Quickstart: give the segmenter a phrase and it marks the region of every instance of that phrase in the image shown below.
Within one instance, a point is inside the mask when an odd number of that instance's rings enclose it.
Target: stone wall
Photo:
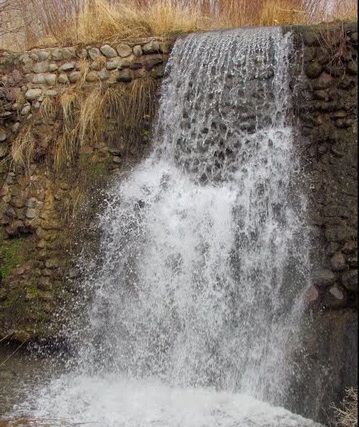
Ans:
[[[152,118],[155,110],[157,82],[163,75],[165,61],[171,45],[168,41],[152,38],[112,45],[107,44],[100,46],[36,49],[22,53],[0,52],[0,234],[0,337],[8,336],[16,341],[45,340],[58,332],[62,316],[66,316],[66,310],[59,312],[59,307],[66,307],[78,290],[76,285],[80,272],[75,267],[74,260],[84,248],[90,255],[96,238],[92,223],[98,213],[103,191],[116,174],[130,168],[147,149]],[[86,99],[95,94],[105,97],[107,93],[123,98],[124,108],[130,110],[131,97],[140,96],[137,123],[121,123],[121,115],[114,100],[107,98],[108,106],[100,104],[101,132],[95,137],[88,132],[79,144],[78,137],[71,139],[71,133],[79,124],[76,120],[81,116]],[[85,244],[83,248],[76,245],[79,240]],[[97,133],[96,124],[90,130]],[[110,87],[117,92],[106,92]],[[19,162],[12,161],[17,155]]]
[[[311,243],[312,285],[306,295],[308,309],[303,334],[303,350],[296,357],[300,371],[299,382],[295,387],[303,391],[297,394],[294,409],[300,413],[328,424],[333,418],[333,402],[338,406],[347,387],[357,387],[357,364],[358,342],[357,312],[358,298],[357,263],[357,24],[337,24],[294,28],[295,52],[292,81],[294,116],[297,132],[296,138],[303,169],[301,183],[306,189],[309,201],[309,222]]]
[[[55,167],[67,106],[59,100],[68,94],[91,94],[95,88],[134,88],[133,83],[149,78],[159,83],[164,71],[164,64],[173,41],[157,39],[149,39],[114,45],[44,49],[36,49],[20,54],[0,52],[0,216],[1,223],[0,240],[0,337],[9,336],[17,341],[43,340],[57,333],[64,313],[57,308],[65,307],[78,291],[77,282],[81,274],[74,263],[82,248],[96,260],[96,235],[94,224],[103,196],[103,191],[119,173],[124,173],[147,151],[151,121],[156,103],[156,90],[147,100],[143,120],[131,125],[115,116],[104,115],[104,128],[99,138],[85,137],[85,143],[77,147],[75,157],[67,156],[59,169]],[[357,109],[357,24],[334,24],[311,27],[297,27],[285,28],[294,32],[294,50],[292,60],[293,121],[297,130],[296,141],[303,168],[302,183],[309,197],[309,214],[313,284],[306,294],[307,312],[303,351],[296,356],[301,372],[300,383],[292,386],[302,390],[293,409],[308,416],[325,421],[330,413],[330,405],[341,400],[346,386],[357,385]],[[31,145],[31,155],[26,164],[20,165],[13,162],[10,153],[16,141],[22,150]],[[49,113],[53,105],[58,99],[60,107],[55,115]],[[135,144],[125,144],[130,134],[135,136]],[[75,114],[81,114],[77,105]],[[317,387],[310,386],[315,380]]]

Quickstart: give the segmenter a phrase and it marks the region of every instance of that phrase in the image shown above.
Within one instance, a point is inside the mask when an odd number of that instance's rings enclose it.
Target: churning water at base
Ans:
[[[87,326],[73,338],[79,342],[79,361],[73,372],[56,379],[34,395],[34,399],[19,408],[39,417],[61,417],[71,422],[91,422],[99,426],[249,426],[313,426],[313,422],[272,405],[286,405],[295,391],[290,388],[298,370],[291,362],[291,354],[301,348],[298,340],[303,294],[308,282],[308,254],[304,222],[305,202],[298,189],[296,175],[299,167],[293,146],[288,89],[288,60],[292,38],[277,28],[262,28],[191,35],[176,42],[167,69],[168,75],[163,87],[154,150],[151,156],[135,169],[129,178],[115,185],[108,195],[108,206],[100,222],[102,235],[101,263],[85,285],[92,290],[92,303],[89,308]]]

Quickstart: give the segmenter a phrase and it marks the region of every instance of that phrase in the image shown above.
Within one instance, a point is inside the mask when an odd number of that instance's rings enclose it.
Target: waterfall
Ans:
[[[74,371],[54,380],[36,395],[33,413],[38,416],[68,417],[72,422],[97,422],[102,426],[315,426],[312,422],[279,407],[287,404],[296,370],[291,361],[291,354],[300,348],[299,337],[302,307],[302,295],[308,284],[308,247],[305,224],[305,199],[301,193],[298,178],[299,164],[294,145],[290,116],[291,106],[289,91],[288,58],[292,48],[290,34],[283,35],[280,28],[254,28],[222,31],[191,35],[177,40],[167,66],[152,154],[138,166],[126,180],[119,180],[108,193],[106,208],[99,225],[102,236],[100,263],[84,285],[93,293],[87,316],[87,326],[76,337],[79,341],[79,362]]]

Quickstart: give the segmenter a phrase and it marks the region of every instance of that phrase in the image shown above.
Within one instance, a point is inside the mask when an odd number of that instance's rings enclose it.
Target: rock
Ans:
[[[171,44],[165,42],[161,42],[159,45],[159,51],[164,54],[166,54],[170,53],[171,48]]]
[[[52,86],[56,84],[56,82],[57,76],[54,74],[46,74],[45,77],[45,81],[47,85]]]
[[[50,260],[46,260],[45,265],[46,268],[51,269],[58,268],[60,266],[60,262],[58,260],[54,259],[48,259]]]
[[[0,128],[0,142],[3,142],[7,140],[8,136],[7,132],[2,128]]]
[[[117,56],[117,53],[115,49],[110,46],[106,44],[107,45],[103,45],[100,49],[101,53],[107,58],[112,58]]]
[[[71,62],[72,63],[66,63],[59,67],[59,71],[62,72],[64,72],[74,70],[76,66],[75,63]]]
[[[29,340],[31,337],[29,333],[23,330],[16,330],[13,337],[14,337],[14,339],[22,343],[23,343]]]
[[[50,291],[52,288],[49,277],[41,277],[39,280],[37,287],[41,290],[44,291]]]
[[[73,71],[75,72],[70,73],[68,77],[69,77],[69,81],[72,83],[74,83],[80,80],[81,76],[81,72],[77,71]]]
[[[57,48],[50,50],[51,57],[53,60],[58,61],[63,59],[62,52],[62,50],[58,48]]]
[[[130,56],[132,53],[132,48],[129,46],[125,44],[119,44],[116,48],[118,55],[123,58],[126,57]]]
[[[347,269],[346,261],[344,256],[342,253],[338,252],[333,255],[330,260],[331,267],[333,271],[342,271],[346,269]]]
[[[314,32],[310,31],[306,31],[305,33],[304,31],[303,38],[304,44],[307,46],[319,46],[319,42],[318,37]]]
[[[106,64],[106,69],[109,70],[113,70],[117,68],[119,66],[120,62],[119,57],[118,59],[114,59],[110,61],[107,61]]]
[[[93,47],[89,49],[88,50],[88,54],[91,59],[92,60],[96,60],[101,54],[99,49],[94,47]]]
[[[69,48],[66,48],[62,50],[62,55],[63,59],[68,60],[76,58],[76,49],[73,47]]]
[[[93,71],[90,71],[86,76],[86,80],[87,82],[91,82],[98,81],[99,79],[99,77],[97,73]]]
[[[29,89],[25,94],[26,99],[29,100],[33,100],[37,98],[42,95],[42,89]]]
[[[44,61],[48,59],[50,55],[50,53],[48,51],[44,50],[40,50],[37,54],[40,61]]]
[[[356,32],[352,32],[354,33],[350,34],[350,40],[355,44],[357,44],[358,40],[358,33]]]
[[[36,210],[32,208],[28,208],[25,213],[26,218],[28,219],[32,219],[36,218],[37,214]]]
[[[333,226],[328,228],[325,232],[325,236],[328,242],[342,242],[348,240],[352,238],[356,235],[356,231],[353,229],[348,227],[342,226]]]
[[[341,308],[346,306],[347,304],[347,295],[343,289],[339,286],[337,285],[333,285],[335,286],[332,286],[327,290],[323,296],[323,305],[327,308]]]
[[[29,114],[31,111],[31,107],[30,105],[26,105],[25,108],[24,106],[20,113],[22,115],[20,116],[25,116]]]
[[[40,84],[46,84],[46,83],[45,79],[44,74],[36,74],[34,75],[33,75],[31,79],[32,83],[37,84],[35,85]]]
[[[20,122],[16,122],[12,127],[12,131],[13,133],[17,133],[19,131],[20,127]]]
[[[133,53],[135,57],[139,57],[141,56],[143,52],[141,46],[139,45],[137,45],[133,47]]]
[[[313,82],[313,87],[315,90],[319,90],[326,89],[332,86],[333,84],[333,77],[328,74],[325,72],[323,72],[320,77]]]
[[[341,282],[345,288],[351,291],[356,292],[357,292],[358,288],[358,274],[357,269],[353,269],[343,273],[341,277]]]
[[[315,302],[319,301],[320,297],[318,289],[315,286],[311,285],[306,291],[304,294],[304,301],[307,303],[311,304]]]
[[[350,61],[347,66],[347,70],[350,75],[357,75],[357,63],[354,61]]]
[[[318,90],[314,92],[314,98],[318,100],[328,101],[329,99],[329,93],[327,91],[323,90]]]
[[[315,271],[313,275],[313,281],[316,286],[320,288],[324,288],[329,286],[333,284],[336,280],[336,276],[331,270],[327,269],[321,269],[316,271]]]
[[[33,65],[32,69],[34,73],[45,73],[49,71],[49,62],[47,61],[40,61],[42,62],[38,62]]]
[[[50,97],[54,97],[58,95],[58,91],[57,91],[53,89],[48,89],[50,90],[46,90],[44,93],[44,96]]]
[[[58,65],[53,63],[49,65],[49,70],[50,72],[54,72],[58,70]]]
[[[99,78],[101,81],[106,80],[110,77],[110,75],[107,70],[102,70],[101,72],[100,70],[99,77]]]
[[[316,78],[320,76],[323,70],[323,69],[322,65],[318,62],[314,61],[315,62],[310,62],[306,67],[305,72],[308,78]]]
[[[159,53],[160,51],[160,46],[158,41],[155,41],[153,40],[143,46],[142,49],[145,54],[155,53]]]
[[[117,77],[117,81],[120,82],[125,82],[123,83],[129,82],[133,80],[132,74],[129,69],[124,69],[126,70],[119,71],[119,73]]]

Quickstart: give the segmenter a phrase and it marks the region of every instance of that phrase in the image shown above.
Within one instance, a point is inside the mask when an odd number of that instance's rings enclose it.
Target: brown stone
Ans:
[[[331,267],[333,271],[342,271],[347,269],[348,267],[344,256],[342,253],[338,252],[333,255],[330,260]]]
[[[315,286],[311,285],[306,291],[304,294],[304,301],[307,303],[313,303],[319,301],[320,297],[318,289]]]
[[[320,76],[323,70],[323,69],[322,65],[318,62],[316,61],[312,61],[314,62],[310,62],[306,67],[305,72],[308,78],[316,78]]]
[[[357,292],[358,288],[358,274],[357,269],[351,269],[351,270],[344,272],[341,277],[341,282],[345,288],[351,291]]]
[[[318,287],[321,288],[329,287],[331,285],[335,283],[337,277],[331,270],[327,269],[321,269],[314,272],[313,277],[314,284]]]
[[[348,301],[348,298],[346,293],[344,289],[339,286],[339,285],[336,284],[327,289],[323,296],[323,303],[324,307],[329,308],[342,308],[346,306]]]
[[[333,77],[328,74],[329,73],[323,72],[318,79],[314,80],[313,84],[313,88],[316,90],[321,90],[326,89],[332,86],[333,84]]]

